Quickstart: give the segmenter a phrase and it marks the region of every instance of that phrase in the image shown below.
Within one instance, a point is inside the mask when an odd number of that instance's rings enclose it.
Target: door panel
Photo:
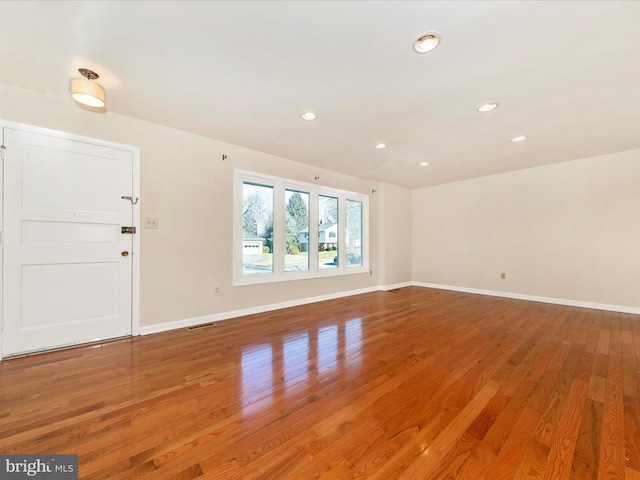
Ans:
[[[59,264],[24,265],[22,269],[22,325],[24,329],[52,326],[59,328],[66,324],[77,323],[81,321],[110,321],[118,318],[118,291],[119,265],[115,263],[84,263],[70,264]],[[78,297],[78,292],[83,292],[86,296]],[[90,289],[84,287],[88,284],[92,285]]]
[[[22,152],[23,166],[23,207],[28,209],[37,208],[60,211],[61,213],[71,211],[103,213],[118,215],[120,199],[113,195],[118,192],[120,180],[120,158],[100,157],[94,153],[69,151],[30,145],[25,145]]]
[[[130,151],[52,136],[6,128],[4,132],[5,157],[4,168],[4,284],[3,293],[4,317],[3,353],[8,356],[131,334],[132,235],[119,233],[122,225],[133,225],[132,203],[120,197],[132,195],[133,155]]]
[[[119,225],[107,225],[84,223],[22,221],[22,227],[23,245],[49,245],[61,243],[71,243],[75,244],[92,243],[115,243],[118,239],[120,234]]]

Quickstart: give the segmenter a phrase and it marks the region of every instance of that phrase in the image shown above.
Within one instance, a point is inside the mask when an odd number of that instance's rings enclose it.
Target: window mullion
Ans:
[[[234,236],[233,255],[234,263],[233,267],[234,281],[237,282],[242,278],[243,272],[243,222],[242,218],[243,204],[243,175],[241,175],[236,172],[234,180],[235,180],[234,192],[235,196],[234,201],[234,227],[235,231]]]
[[[338,238],[339,269],[343,271],[346,264],[345,260],[346,258],[346,197],[343,195],[339,195],[338,198],[338,231],[339,229]]]
[[[285,252],[284,243],[284,198],[285,196],[283,182],[276,182],[274,185],[274,211],[273,215],[274,231],[273,251],[274,259],[274,273],[280,278],[284,273],[284,258]]]
[[[309,234],[309,252],[310,270],[313,275],[317,274],[319,269],[318,266],[318,226],[319,204],[319,193],[318,189],[311,189],[310,194],[310,204],[309,213],[310,217]]]

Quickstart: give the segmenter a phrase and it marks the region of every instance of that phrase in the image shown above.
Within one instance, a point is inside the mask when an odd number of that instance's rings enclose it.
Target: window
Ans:
[[[338,242],[337,238],[338,222],[338,198],[323,195],[319,195],[319,200],[318,247],[318,264],[319,268],[334,268],[338,267]]]
[[[346,267],[361,266],[363,263],[362,238],[362,201],[346,200],[346,238],[345,242],[346,252]]]
[[[261,274],[273,272],[273,257],[271,253],[273,245],[273,187],[249,182],[243,182],[242,195],[242,264],[243,274]]]
[[[249,284],[368,272],[367,244],[368,240],[368,196],[350,192],[297,182],[275,177],[236,170],[235,174],[234,281],[235,285]]]
[[[309,270],[309,200],[310,194],[307,192],[285,189],[285,271],[292,271]]]

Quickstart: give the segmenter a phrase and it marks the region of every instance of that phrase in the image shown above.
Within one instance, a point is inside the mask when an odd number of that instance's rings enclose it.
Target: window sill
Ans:
[[[286,272],[280,275],[272,274],[257,274],[253,276],[248,275],[234,281],[233,286],[245,286],[266,284],[305,280],[311,280],[332,277],[348,276],[358,274],[366,274],[370,273],[368,267],[364,266],[344,268],[340,270],[328,269],[324,269],[313,272]]]

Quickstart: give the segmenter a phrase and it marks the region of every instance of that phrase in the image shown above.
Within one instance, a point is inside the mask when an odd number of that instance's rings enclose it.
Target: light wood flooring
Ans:
[[[262,480],[355,479],[487,479],[586,479],[640,480],[640,318],[634,315],[413,287],[393,291],[371,293],[225,321],[206,328],[168,332],[0,362],[0,453],[78,453],[81,479],[258,479]]]

